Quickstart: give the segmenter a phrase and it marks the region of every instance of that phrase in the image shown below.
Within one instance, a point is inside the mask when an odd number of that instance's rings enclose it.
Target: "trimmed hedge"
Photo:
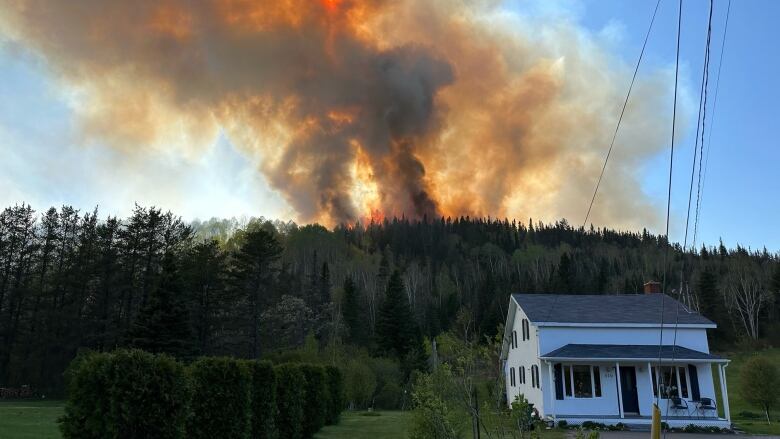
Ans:
[[[298,365],[290,363],[275,366],[274,370],[276,375],[277,387],[276,401],[277,403],[277,414],[275,419],[275,423],[278,437],[286,439],[301,439],[303,436],[303,429],[304,409],[303,404],[305,396],[305,378],[303,373]]]
[[[337,422],[345,402],[343,378],[338,368],[315,365],[287,363],[273,367],[268,361],[250,361],[227,358],[201,358],[187,368],[168,355],[155,355],[138,350],[119,350],[112,353],[88,353],[80,355],[72,361],[66,373],[68,396],[64,416],[58,420],[64,439],[130,439],[151,437],[164,439],[195,438],[211,439],[219,437],[240,438],[300,439],[312,437],[323,425]]]
[[[276,377],[272,363],[265,361],[250,361],[248,363],[252,377],[252,405],[251,409],[252,429],[252,438],[262,438],[266,439],[277,438],[274,419],[276,415],[276,390],[277,388]]]
[[[183,366],[167,355],[154,355],[138,350],[120,350],[113,353],[89,354],[72,363],[69,369],[69,396],[65,416],[60,420],[62,433],[65,438],[183,438],[187,414],[189,390]]]
[[[333,366],[325,366],[327,392],[328,392],[326,417],[325,421],[326,425],[332,425],[338,423],[341,411],[343,410],[345,403],[343,377],[340,370]]]
[[[325,425],[329,395],[327,391],[325,371],[323,367],[319,365],[307,364],[300,364],[300,368],[305,378],[304,391],[305,389],[304,404],[303,432],[304,438],[310,438]]]
[[[249,437],[251,426],[251,377],[249,369],[244,361],[223,357],[205,357],[194,362],[189,369],[193,387],[193,392],[190,404],[191,414],[187,428],[188,437],[196,439],[212,439],[218,437],[227,437],[240,439]]]
[[[65,439],[77,438],[90,439],[101,439],[109,436],[110,392],[112,354],[87,353],[78,356],[71,362],[65,373],[66,389],[68,396],[68,400],[65,405],[65,414],[58,420],[62,434]]]

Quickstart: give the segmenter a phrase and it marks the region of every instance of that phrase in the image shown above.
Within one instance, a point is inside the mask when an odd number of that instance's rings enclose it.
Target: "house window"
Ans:
[[[525,368],[524,366],[520,366],[519,370],[520,382],[521,384],[525,384],[526,383],[525,372]]]
[[[658,396],[659,387],[661,391],[661,398],[667,399],[675,397],[688,398],[689,394],[687,371],[685,367],[664,366],[661,369],[653,365],[652,370],[653,388],[654,396]],[[660,377],[661,382],[659,386],[658,381]]]
[[[512,336],[512,348],[516,348],[517,346],[517,336],[516,331],[513,331]]]
[[[598,366],[582,365],[563,365],[562,370],[562,374],[563,386],[565,397],[572,398],[586,398],[601,397],[602,393],[600,375],[600,370]]]
[[[538,365],[533,365],[532,364],[531,369],[532,387],[536,388],[540,388],[538,369]]]
[[[515,377],[515,368],[511,367],[513,368],[510,368],[510,384],[513,388],[514,387],[516,386]]]
[[[522,337],[523,341],[531,339],[530,338],[530,331],[529,324],[527,319],[523,319],[521,323],[522,329]]]

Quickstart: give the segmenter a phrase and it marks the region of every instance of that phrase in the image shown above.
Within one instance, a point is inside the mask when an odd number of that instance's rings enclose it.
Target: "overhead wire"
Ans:
[[[627,106],[637,75],[653,26],[661,0],[657,0],[640,53],[633,74],[614,132],[595,188],[582,227],[585,228],[594,204],[596,196],[602,180],[615,143],[618,132],[626,110]]]
[[[697,194],[697,203],[694,223],[693,244],[694,248],[698,235],[698,229],[701,207],[703,200],[704,185],[706,184],[706,177],[711,146],[711,140],[714,127],[718,98],[719,84],[727,38],[731,4],[730,0],[728,2],[720,53],[718,68],[715,85],[714,98],[712,109],[712,114],[706,149],[706,159],[704,159],[704,166],[701,165],[701,161],[704,154],[700,154],[699,174],[699,178]]]

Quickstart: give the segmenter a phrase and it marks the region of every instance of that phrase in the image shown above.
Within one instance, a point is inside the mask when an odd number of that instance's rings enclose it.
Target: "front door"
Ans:
[[[620,366],[620,374],[623,408],[624,413],[629,414],[639,414],[638,393],[635,367]]]

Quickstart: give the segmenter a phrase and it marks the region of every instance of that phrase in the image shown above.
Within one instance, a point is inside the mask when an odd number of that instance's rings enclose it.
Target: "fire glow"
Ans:
[[[128,154],[144,154],[156,147],[193,155],[223,131],[238,148],[261,158],[260,172],[298,214],[298,220],[328,224],[380,221],[392,215],[413,218],[466,215],[576,219],[583,213],[612,130],[628,73],[624,66],[609,57],[590,34],[569,23],[539,23],[500,8],[499,2],[311,0],[166,0],[140,3],[115,0],[78,0],[73,3],[42,0],[15,0],[0,13],[0,25],[13,39],[40,54],[63,87],[89,90],[75,108],[86,137],[96,137]],[[667,89],[660,73],[638,83],[632,96],[642,105],[629,105],[609,177],[602,186],[603,204],[594,221],[629,227],[648,224],[647,213],[653,210],[632,170],[637,162],[663,148]],[[171,138],[186,140],[175,146]]]

